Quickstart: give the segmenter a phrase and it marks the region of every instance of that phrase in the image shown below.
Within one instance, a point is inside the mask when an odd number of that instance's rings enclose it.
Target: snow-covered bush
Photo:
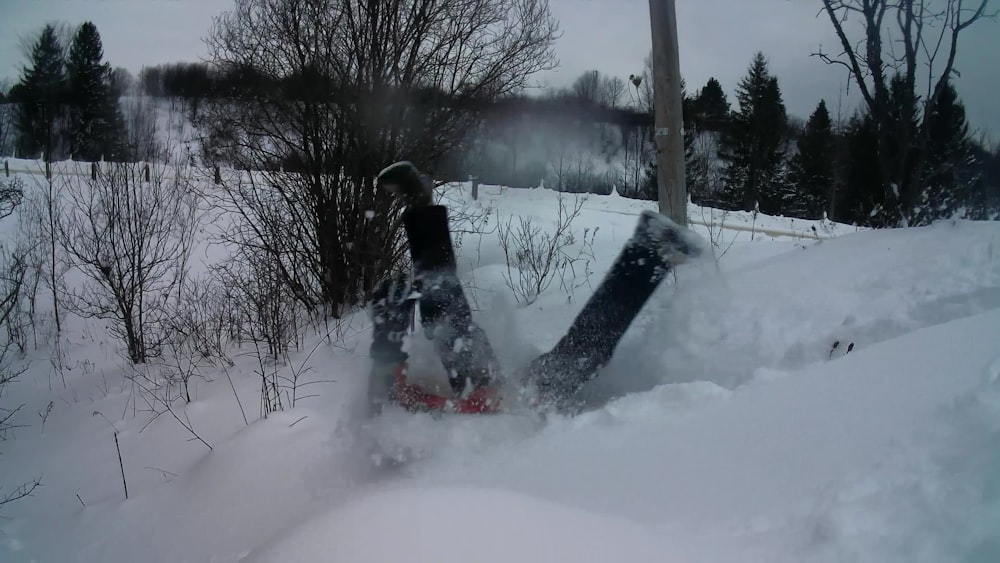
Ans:
[[[10,364],[11,353],[17,339],[15,333],[17,329],[16,318],[22,293],[26,271],[25,259],[26,251],[22,245],[12,245],[7,241],[0,241],[0,328],[4,332],[0,334],[0,400],[2,400],[4,387],[20,374]],[[23,185],[19,181],[0,183],[0,222],[12,215],[16,207],[21,203],[23,195]],[[6,409],[0,401],[0,438],[3,437],[9,421],[17,409]]]
[[[7,242],[0,242],[0,330],[0,410],[0,440],[6,439],[8,431],[16,427],[14,418],[24,405],[8,406],[5,402],[4,389],[27,369],[14,366],[11,360],[14,352],[16,335],[12,333],[12,328],[19,326],[15,322],[22,295],[27,270],[25,258],[27,251],[23,245],[15,245],[11,248]],[[21,203],[23,195],[23,184],[15,178],[15,181],[0,183],[0,221],[12,215],[16,207]],[[0,483],[0,508],[9,503],[29,496],[39,484],[38,479],[21,484],[8,493]]]
[[[15,380],[25,369],[13,366],[12,358],[17,351],[20,326],[18,314],[27,269],[24,260],[25,251],[23,247],[7,249],[5,244],[0,244],[0,328],[2,332],[0,336],[0,439],[5,439],[7,431],[13,426],[11,420],[21,407],[9,407],[4,404],[4,388]]]
[[[300,348],[304,329],[309,325],[310,315],[279,272],[280,264],[267,253],[238,252],[233,258],[213,268],[215,278],[223,289],[219,309],[227,320],[218,328],[230,330],[239,343],[251,343],[258,366],[256,372],[261,381],[261,415],[266,416],[273,412],[284,410],[285,406],[281,393],[287,386],[286,378],[280,374],[279,361],[286,361],[290,350]]]
[[[165,335],[160,358],[161,374],[167,382],[180,385],[183,397],[187,402],[191,402],[190,382],[192,378],[200,377],[208,368],[233,365],[229,352],[231,342],[236,340],[240,325],[233,295],[215,278],[189,279],[180,287],[174,309],[166,320]]]
[[[171,177],[166,174],[167,166],[136,163],[104,163],[98,168],[94,179],[67,176],[63,187],[67,200],[59,226],[60,241],[72,264],[84,274],[86,280],[68,291],[72,308],[82,316],[109,319],[111,332],[125,343],[129,360],[137,364],[156,356],[166,336],[163,328],[177,298],[177,289],[182,284],[198,221],[197,197],[187,188],[185,179],[179,172]]]
[[[528,216],[520,216],[515,224],[513,217],[498,226],[498,235],[506,260],[506,271],[503,275],[506,284],[512,291],[517,302],[528,306],[558,278],[561,286],[570,296],[577,285],[577,270],[589,277],[589,251],[596,231],[585,230],[580,246],[572,231],[573,220],[581,213],[584,198],[575,197],[571,206],[567,204],[567,198],[560,194],[554,232],[549,232]]]

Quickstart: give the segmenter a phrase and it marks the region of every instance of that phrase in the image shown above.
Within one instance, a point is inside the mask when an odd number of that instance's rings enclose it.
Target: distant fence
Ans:
[[[86,162],[72,161],[46,162],[41,160],[7,159],[4,162],[4,175],[8,177],[15,174],[42,175],[49,179],[56,176],[96,177],[100,166],[110,164],[106,162]],[[755,232],[774,237],[786,237],[817,240],[832,238],[836,236],[832,233],[821,232],[813,227],[802,230],[789,230],[769,228],[759,226],[729,223],[724,220],[715,223],[714,218],[710,221],[700,220],[696,218],[689,219],[689,223],[709,227],[716,227],[731,231]],[[151,164],[159,167],[161,171],[171,171],[174,178],[178,168],[188,171],[198,171],[207,179],[210,173],[215,184],[221,184],[223,170],[236,173],[236,169],[223,169],[218,166],[208,169],[195,166],[178,166],[159,163],[140,162],[131,164],[140,164],[144,166],[146,182],[150,180]],[[471,176],[470,180],[474,199],[478,199],[479,179]],[[712,206],[701,205],[700,207],[712,208]],[[170,178],[171,173],[164,176]]]
[[[66,161],[50,162],[39,160],[11,159],[5,159],[3,165],[5,177],[9,177],[13,174],[36,175],[50,179],[54,176],[65,176],[88,177],[95,179],[101,166],[115,164],[110,162],[85,162],[68,160]],[[160,167],[164,170],[176,170],[177,166],[158,163],[154,164],[147,162],[135,162],[126,164],[143,165],[146,182],[150,180],[151,172],[151,164]],[[221,170],[218,165],[211,169],[189,166],[184,166],[183,169],[187,170],[212,171],[215,184],[221,184]]]

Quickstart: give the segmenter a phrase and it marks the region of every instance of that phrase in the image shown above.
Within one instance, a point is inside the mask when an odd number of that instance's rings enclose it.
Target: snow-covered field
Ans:
[[[364,311],[346,318],[331,340],[314,331],[286,368],[315,383],[293,409],[259,418],[259,380],[252,357],[233,350],[235,366],[194,381],[192,403],[175,402],[175,410],[213,449],[206,448],[169,415],[154,417],[127,378],[119,347],[96,322],[72,318],[64,341],[65,385],[53,370],[51,347],[42,342],[0,406],[23,404],[19,427],[0,443],[0,485],[8,488],[41,475],[43,485],[31,496],[0,511],[0,561],[115,562],[331,561],[524,562],[539,561],[1000,562],[1000,223],[947,222],[914,230],[860,231],[850,226],[734,213],[723,215],[691,206],[688,216],[718,257],[686,264],[656,293],[599,378],[585,390],[593,408],[573,418],[515,414],[440,418],[391,412],[374,421],[362,418],[370,329]],[[480,320],[510,371],[556,342],[631,232],[638,212],[653,205],[613,196],[589,196],[573,225],[577,243],[593,236],[589,279],[582,269],[567,291],[557,281],[530,306],[518,305],[502,277],[508,271],[495,232],[460,236],[460,273]],[[467,187],[448,187],[446,200],[470,210],[493,208],[487,229],[518,215],[551,227],[559,196],[545,189],[517,190],[485,186],[478,202],[471,202]],[[434,366],[420,338],[411,343],[417,365]],[[116,430],[129,491],[126,501],[115,443]],[[16,236],[12,218],[0,225],[5,238]],[[407,462],[376,464],[387,455]]]

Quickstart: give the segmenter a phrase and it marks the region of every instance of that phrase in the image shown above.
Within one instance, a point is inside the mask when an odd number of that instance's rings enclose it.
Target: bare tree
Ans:
[[[3,387],[17,375],[9,373],[8,352],[15,339],[12,335],[12,325],[18,312],[27,270],[27,249],[13,240],[0,241],[0,328],[4,329],[0,337],[0,394]],[[10,217],[23,200],[23,184],[16,178],[10,182],[0,182],[0,221]],[[0,410],[0,425],[7,421],[10,416],[4,416]]]
[[[655,159],[655,149],[652,145],[651,136],[647,127],[636,126],[632,127],[621,128],[623,152],[616,166],[616,178],[620,186],[618,191],[623,195],[629,197],[648,199],[650,196],[644,188],[649,180],[646,173],[649,163]]]
[[[577,262],[587,262],[581,271],[585,272],[589,281],[589,262],[594,237],[588,229],[584,231],[582,245],[575,254],[570,252],[572,246],[577,243],[572,231],[572,224],[581,212],[585,197],[574,196],[573,205],[567,205],[566,199],[560,193],[558,212],[555,221],[555,230],[551,234],[537,224],[528,216],[519,217],[517,226],[513,226],[513,218],[498,226],[498,237],[505,256],[506,268],[503,278],[519,303],[529,305],[559,277],[561,281],[561,287],[570,294],[579,285],[575,283]]]
[[[27,249],[22,245],[11,246],[9,241],[0,241],[0,328],[4,329],[0,336],[0,440],[6,439],[8,431],[18,427],[14,418],[24,405],[6,406],[4,393],[6,386],[14,381],[25,371],[24,367],[16,368],[12,365],[13,339],[10,334],[11,324],[15,320],[24,288],[27,271],[26,259]],[[19,182],[4,183],[0,184],[0,221],[10,216],[22,200],[22,187]],[[7,493],[0,484],[0,508],[7,504],[31,495],[40,482],[36,479],[19,485]]]
[[[358,303],[403,256],[399,242],[400,224],[393,199],[375,188],[374,177],[388,163],[405,156],[432,173],[443,157],[463,147],[469,133],[477,126],[484,103],[521,90],[533,73],[553,66],[552,44],[558,30],[544,0],[237,0],[234,9],[216,19],[206,44],[216,72],[233,78],[234,87],[204,112],[209,138],[207,158],[259,173],[228,176],[222,187],[229,205],[242,218],[241,235],[232,239],[256,252],[270,254],[282,279],[309,310],[339,315],[343,307]]]
[[[866,106],[876,125],[879,154],[879,173],[884,192],[884,220],[889,223],[901,222],[906,225],[912,217],[922,191],[920,180],[928,149],[930,107],[934,106],[949,80],[956,74],[954,65],[961,33],[979,20],[996,16],[986,11],[988,0],[823,0],[823,7],[839,39],[842,52],[837,55],[821,51],[815,54],[825,62],[844,67],[858,87]],[[922,101],[920,115],[914,115],[911,104],[891,108],[893,76],[898,76],[908,96]],[[855,18],[859,18],[863,36],[859,39],[851,36]],[[919,82],[925,86],[924,96],[919,97],[917,91]]]
[[[301,337],[307,318],[302,314],[303,308],[282,278],[273,257],[266,253],[257,253],[243,249],[238,251],[230,260],[213,267],[213,283],[223,292],[225,305],[216,309],[226,312],[224,316],[238,341],[252,342],[258,367],[254,372],[261,378],[260,397],[261,417],[285,409],[286,403],[282,398],[282,390],[286,391],[287,405],[293,407],[298,374],[293,370],[291,378],[281,375],[279,361],[289,364],[288,353],[292,347],[301,348]]]
[[[139,95],[133,95],[125,98],[121,103],[125,129],[125,160],[135,162],[156,160],[159,157],[171,162],[170,154],[165,156],[157,125],[158,113],[155,103],[145,96]],[[171,145],[168,137],[166,144]]]
[[[615,108],[621,102],[626,90],[627,85],[622,78],[603,75],[598,70],[590,70],[581,74],[574,82],[571,87],[572,94],[578,99],[595,104],[611,108]]]
[[[0,182],[0,220],[9,217],[20,204],[23,199],[23,184],[18,178],[14,178],[11,182]]]
[[[233,284],[225,285],[217,274],[209,277],[188,279],[180,289],[177,303],[167,324],[174,348],[189,355],[231,366],[232,362],[227,353],[229,342],[239,340],[240,324],[244,321],[242,313],[238,308],[239,304]],[[253,285],[256,280],[231,278],[243,285]],[[225,265],[211,267],[227,271]],[[242,258],[237,256],[232,261],[242,263]]]
[[[300,315],[301,307],[281,277],[271,256],[265,253],[238,252],[233,258],[213,268],[214,279],[221,286],[230,302],[228,314],[232,316],[237,341],[246,341],[266,345],[264,352],[273,362],[293,348],[299,346],[304,320]]]
[[[629,91],[630,105],[639,111],[651,115],[653,111],[652,57],[652,54],[650,52],[644,59],[644,64],[642,74],[631,74],[629,77]]]
[[[125,343],[129,360],[134,363],[143,363],[157,354],[164,337],[163,328],[176,296],[175,291],[182,282],[197,222],[197,202],[178,173],[168,177],[166,165],[144,165],[128,163],[105,163],[100,167],[95,180],[69,177],[64,187],[67,200],[59,226],[60,242],[74,265],[85,274],[87,281],[69,290],[71,306],[82,315],[112,320],[111,332]]]
[[[624,80],[619,77],[606,76],[602,79],[601,90],[601,102],[605,105],[611,108],[617,108],[621,102],[626,90],[626,84]]]
[[[703,131],[695,134],[691,146],[691,155],[687,163],[689,179],[689,191],[695,203],[699,204],[720,201],[723,196],[725,185],[725,167],[723,161],[718,157],[721,140],[721,134],[713,131]]]
[[[112,91],[116,97],[127,96],[131,96],[136,94],[138,90],[138,85],[137,80],[127,68],[121,67],[115,67],[110,74],[110,80]]]
[[[8,80],[2,80],[0,83],[0,156],[11,155],[14,141],[14,134],[13,130],[14,122],[14,113],[16,106],[8,97],[10,93],[10,84]]]
[[[0,339],[0,399],[3,399],[3,389],[22,373],[23,369],[18,370],[13,368],[10,361],[15,342],[11,335],[12,323],[16,323],[24,288],[27,271],[26,260],[26,250],[22,245],[10,249],[3,244],[0,248],[0,325],[3,329]],[[20,407],[9,409],[0,404],[0,439],[11,428],[10,421]]]
[[[570,161],[573,152],[579,150],[576,146],[579,140],[568,134],[559,142],[546,143],[546,147],[548,154],[549,166],[551,174],[551,183],[550,188],[554,187],[556,191],[562,192],[566,190],[566,181],[568,177],[570,169]]]
[[[138,78],[138,94],[143,95],[150,96],[155,98],[164,97],[163,76],[163,66],[155,66],[153,67],[144,67],[140,70]]]
[[[11,103],[0,103],[0,155],[6,156],[13,154],[14,138],[13,126],[15,105]]]
[[[41,484],[40,479],[36,479],[22,484],[9,493],[4,493],[0,488],[0,508],[9,503],[31,496],[36,488]]]
[[[589,70],[581,74],[572,84],[571,89],[574,95],[581,100],[588,101],[594,103],[601,103],[602,99],[602,78],[600,72],[596,70]]]
[[[58,177],[46,178],[40,167],[38,173],[33,176],[34,188],[25,209],[21,213],[25,232],[36,243],[30,250],[29,262],[34,272],[33,277],[36,282],[43,284],[50,294],[55,328],[54,342],[59,346],[62,329],[62,300],[60,295],[63,284],[63,277],[67,268],[60,249],[58,227],[63,204]],[[36,292],[32,291],[32,301]]]
[[[165,336],[159,361],[161,375],[168,384],[179,384],[181,397],[189,403],[192,399],[190,382],[194,377],[203,377],[205,369],[230,367],[234,364],[227,354],[229,344],[238,329],[235,325],[238,321],[231,292],[233,288],[224,287],[216,277],[200,279],[188,279],[178,287],[177,296],[169,315],[165,320]],[[256,280],[240,280],[242,284],[253,284]]]

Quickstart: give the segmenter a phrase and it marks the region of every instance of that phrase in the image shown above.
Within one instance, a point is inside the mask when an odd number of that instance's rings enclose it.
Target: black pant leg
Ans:
[[[528,367],[527,377],[545,399],[559,403],[570,400],[579,389],[596,375],[598,370],[609,361],[620,340],[649,298],[671,268],[659,251],[642,237],[632,237],[626,245],[597,289],[575,319],[567,332],[551,351],[535,359]]]
[[[472,321],[471,310],[456,274],[456,262],[448,225],[447,210],[444,206],[422,206],[411,208],[404,213],[404,226],[409,240],[416,289],[420,294],[419,302],[422,324],[435,345],[449,376],[449,381],[455,393],[464,391],[468,380],[476,387],[487,385],[496,369],[497,363],[491,346],[482,330]]]
[[[396,369],[406,362],[408,356],[403,350],[403,342],[410,325],[415,301],[409,298],[411,287],[404,275],[395,275],[382,282],[375,290],[370,306],[373,328],[372,342],[370,347],[371,369],[368,391],[369,403],[373,413],[380,412],[383,406],[397,401],[393,394],[393,378]]]

